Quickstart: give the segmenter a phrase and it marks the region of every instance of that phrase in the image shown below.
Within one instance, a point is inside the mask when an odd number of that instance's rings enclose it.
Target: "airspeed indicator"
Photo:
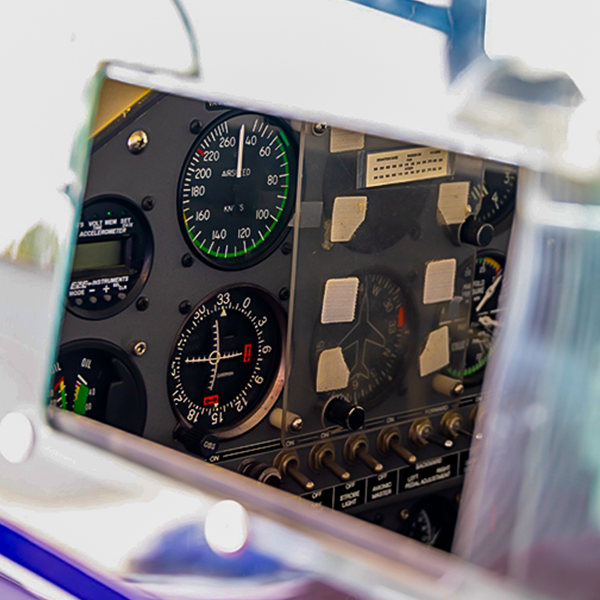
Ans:
[[[214,266],[225,269],[241,269],[257,263],[274,249],[285,233],[293,210],[295,190],[297,157],[293,134],[287,125],[281,120],[254,113],[232,112],[209,125],[194,142],[183,167],[178,194],[178,209],[181,228],[186,241],[199,257]]]

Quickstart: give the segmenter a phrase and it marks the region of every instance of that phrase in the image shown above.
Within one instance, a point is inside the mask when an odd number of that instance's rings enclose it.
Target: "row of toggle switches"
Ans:
[[[280,452],[275,458],[272,466],[250,459],[241,464],[238,471],[247,476],[272,486],[279,487],[283,478],[290,477],[306,492],[315,489],[315,483],[302,472],[300,458],[296,450],[288,449]],[[463,419],[458,411],[452,410],[443,415],[439,428],[440,434],[435,433],[431,420],[425,417],[414,420],[408,433],[409,441],[417,449],[433,443],[449,451],[454,445],[454,440],[460,435],[473,436],[472,431],[464,427]],[[314,446],[309,452],[308,465],[311,471],[317,473],[329,471],[342,482],[348,482],[353,476],[342,464],[336,462],[335,446],[330,442],[323,442]],[[375,474],[381,473],[384,469],[384,465],[370,453],[369,440],[365,434],[358,433],[349,437],[345,443],[343,453],[345,462],[351,465],[363,463]],[[376,443],[378,454],[385,458],[393,454],[399,456],[407,465],[414,465],[417,461],[417,456],[402,444],[402,436],[398,426],[388,426],[379,432]]]

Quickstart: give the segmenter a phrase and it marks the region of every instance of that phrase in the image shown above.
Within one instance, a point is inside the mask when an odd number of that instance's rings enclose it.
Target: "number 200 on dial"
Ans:
[[[241,269],[257,263],[274,249],[285,233],[293,210],[296,183],[297,155],[293,134],[283,121],[255,113],[234,112],[226,115],[208,126],[194,143],[183,167],[178,194],[178,209],[181,228],[186,241],[198,256],[213,266],[225,269]]]

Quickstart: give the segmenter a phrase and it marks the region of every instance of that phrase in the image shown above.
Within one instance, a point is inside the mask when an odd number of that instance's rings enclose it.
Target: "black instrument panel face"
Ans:
[[[501,324],[500,296],[516,186],[516,168],[467,158],[437,149],[291,121],[279,117],[170,95],[153,94],[96,136],[93,149],[50,404],[111,425],[258,479],[327,507],[355,514],[376,515],[378,507],[409,502],[416,507],[404,523],[384,525],[426,543],[447,548],[453,529],[454,511],[438,511],[433,504],[439,492],[462,484],[484,369],[493,351],[492,334]],[[499,230],[487,248],[464,244],[457,232],[468,218]],[[146,144],[132,152],[130,140],[144,132]]]

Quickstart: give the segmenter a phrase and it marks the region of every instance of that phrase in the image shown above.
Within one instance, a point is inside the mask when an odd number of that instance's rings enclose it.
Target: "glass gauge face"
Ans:
[[[67,410],[139,435],[143,432],[146,415],[146,396],[142,378],[138,370],[124,352],[116,346],[100,340],[83,340],[67,344],[60,349],[59,356],[53,367],[53,375],[50,393],[50,404],[60,409]]]
[[[440,496],[430,496],[410,507],[409,512],[410,516],[408,521],[399,529],[401,533],[426,545],[444,550],[450,551],[454,533],[456,515],[457,511],[450,501]]]
[[[273,250],[286,232],[294,205],[297,167],[297,152],[292,132],[283,121],[255,113],[238,113],[228,114],[209,125],[195,141],[183,167],[178,196],[178,212],[184,238],[198,256],[214,266],[225,269],[241,269],[255,264]]]
[[[67,299],[67,308],[74,314],[85,319],[100,319],[112,316],[123,310],[132,303],[144,286],[148,278],[153,258],[153,240],[150,226],[141,209],[131,201],[123,197],[111,195],[99,197],[88,201],[84,204],[78,225],[77,238]]]
[[[243,433],[258,423],[275,403],[284,385],[284,350],[285,315],[276,300],[266,291],[249,284],[219,289],[201,302],[184,323],[175,341],[169,364],[168,386],[173,409],[180,422],[186,426],[210,433],[222,438],[234,437]]]
[[[434,200],[434,196],[437,192],[437,187],[423,184],[404,184],[397,185],[368,188],[368,209],[365,219],[349,241],[340,243],[345,249],[362,254],[374,254],[392,247],[407,235],[418,236],[421,229],[419,219],[425,207]],[[330,233],[333,208],[336,197],[345,196],[357,196],[357,157],[353,151],[329,155],[325,167],[322,192],[323,193],[326,243],[330,244]]]
[[[467,335],[464,343],[451,343],[451,352],[466,352],[464,362],[464,369],[448,368],[448,373],[453,376],[462,379],[465,385],[475,385],[481,382],[491,349],[495,330],[499,322],[499,301],[504,273],[505,257],[503,253],[492,251],[484,251],[478,254],[473,275],[472,287],[468,290],[463,290],[464,293],[471,293],[471,309]],[[462,268],[471,271],[471,264]],[[452,365],[457,363],[451,360]]]
[[[513,213],[516,199],[517,178],[518,170],[515,166],[499,163],[488,162],[485,168],[483,184],[474,188],[474,193],[481,195],[481,207],[474,219],[480,223],[488,223],[496,227]]]
[[[348,387],[341,391],[353,402],[362,406],[372,406],[383,400],[392,385],[400,379],[404,373],[416,339],[416,317],[410,297],[403,285],[390,275],[382,272],[369,272],[365,274],[358,274],[359,284],[354,321],[348,323],[318,324],[313,335],[313,350],[314,364],[318,365],[321,353],[325,350],[340,347],[347,367],[350,372]]]

